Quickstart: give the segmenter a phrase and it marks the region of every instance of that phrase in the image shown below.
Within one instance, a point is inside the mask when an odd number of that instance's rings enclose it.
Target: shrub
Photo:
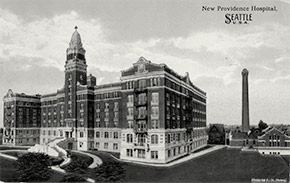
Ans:
[[[105,182],[117,182],[124,181],[125,175],[126,175],[125,170],[121,164],[117,162],[104,162],[101,166],[94,169],[94,176],[96,181]]]
[[[50,160],[50,165],[53,166],[60,165],[64,160],[62,158],[56,157],[50,157],[49,162]]]
[[[69,173],[65,175],[61,181],[62,182],[84,182],[85,180],[82,176],[78,174]]]
[[[41,153],[27,153],[22,156],[18,157],[17,164],[18,171],[17,169],[17,171],[19,175],[18,180],[21,181],[40,181],[47,180],[51,177],[51,172],[49,166],[50,162],[49,161],[49,156],[45,154]]]
[[[87,172],[88,168],[88,164],[84,160],[79,158],[76,156],[72,155],[72,162],[68,165],[65,167],[65,170],[71,173],[82,174],[88,173]]]

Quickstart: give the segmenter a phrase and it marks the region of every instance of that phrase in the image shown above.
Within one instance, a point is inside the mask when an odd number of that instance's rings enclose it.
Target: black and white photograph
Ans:
[[[0,182],[192,182],[196,183],[217,182],[281,183],[290,183],[290,0],[90,0],[0,0]]]

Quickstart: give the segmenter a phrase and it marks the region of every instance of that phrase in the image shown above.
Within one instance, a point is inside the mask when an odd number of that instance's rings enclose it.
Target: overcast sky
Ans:
[[[268,123],[279,123],[290,124],[290,4],[285,1],[209,1],[145,0],[141,1],[129,0],[116,1],[108,0],[101,1],[77,0],[65,1],[53,0],[0,0],[0,46],[1,98],[6,94],[9,88],[18,93],[35,94],[45,94],[56,91],[64,85],[64,67],[68,45],[75,26],[78,26],[86,53],[88,72],[96,76],[99,84],[115,81],[119,81],[120,71],[128,68],[142,56],[155,63],[164,63],[183,76],[187,71],[195,85],[207,92],[207,123],[241,124],[241,93],[242,83],[241,70],[246,67],[249,71],[250,124],[257,124],[260,119]],[[213,11],[208,12],[202,11],[202,6],[210,6],[214,7],[219,6],[277,6],[277,12],[245,12],[252,13],[253,21],[246,25],[225,24],[225,12]],[[3,102],[1,99],[0,108],[0,124],[3,120]]]

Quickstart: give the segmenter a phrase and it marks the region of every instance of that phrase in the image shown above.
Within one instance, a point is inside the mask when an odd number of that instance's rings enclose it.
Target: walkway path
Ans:
[[[13,152],[17,151],[28,152],[27,150],[18,150],[14,149],[16,150],[1,150],[0,152],[0,156],[8,159],[15,160],[16,162],[17,158],[16,157],[2,153],[3,152]],[[66,174],[66,172],[63,168],[62,170],[59,166],[51,166],[51,169],[57,172],[64,174]],[[95,180],[94,180],[90,178],[86,178],[86,182],[87,181],[91,183],[95,183]]]
[[[123,160],[119,159],[114,156],[110,154],[113,158],[119,161],[131,163],[143,165],[159,167],[170,167],[178,164],[183,163],[188,161],[205,155],[221,149],[226,148],[226,146],[222,145],[216,145],[214,146],[204,150],[202,150],[198,152],[194,152],[186,156],[168,163],[166,164],[160,164],[146,163],[133,161]]]
[[[89,167],[89,168],[93,169],[91,168],[95,168],[97,167],[103,163],[101,159],[97,156],[93,154],[81,151],[72,150],[72,152],[73,152],[85,155],[90,157],[93,158],[93,162]]]
[[[0,150],[0,156],[6,158],[13,160],[17,160],[17,157],[12,156],[4,153],[2,152],[26,152],[26,153],[29,151],[25,150],[14,149],[10,149],[8,150]]]

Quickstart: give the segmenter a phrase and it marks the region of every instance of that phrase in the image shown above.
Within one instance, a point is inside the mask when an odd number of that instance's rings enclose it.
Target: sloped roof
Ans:
[[[223,133],[224,131],[225,133],[224,125],[222,124],[210,124],[210,129],[209,130],[215,127],[216,129],[217,127],[218,131]]]

